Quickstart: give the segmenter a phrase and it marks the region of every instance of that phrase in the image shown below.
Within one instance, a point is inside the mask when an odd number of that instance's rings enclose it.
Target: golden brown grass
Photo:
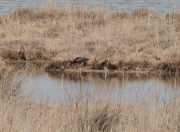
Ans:
[[[83,102],[73,103],[68,106],[49,106],[40,104],[28,103],[23,103],[11,101],[9,104],[3,104],[1,111],[1,124],[0,131],[25,131],[34,132],[43,131],[47,132],[52,131],[59,131],[64,132],[68,131],[77,132],[99,132],[124,131],[128,132],[135,131],[165,131],[174,132],[179,131],[179,106],[175,105],[172,106],[166,105],[162,107],[154,104],[145,104],[141,106],[140,105],[120,104],[111,105],[106,103],[104,105],[103,103],[99,104],[98,103],[92,104],[85,103]]]
[[[62,9],[45,7],[41,9],[24,9],[15,11],[4,17],[0,18],[0,26],[1,48],[0,54],[4,59],[17,60],[53,60],[64,61],[71,60],[78,56],[90,57],[90,64],[92,64],[95,60],[100,63],[106,59],[111,61],[114,64],[118,66],[119,64],[130,65],[135,69],[140,67],[140,69],[146,68],[146,63],[148,68],[152,66],[156,68],[160,65],[168,64],[177,67],[178,70],[180,50],[179,44],[180,38],[180,26],[179,21],[180,17],[179,13],[173,13],[165,15],[165,17],[161,17],[153,11],[144,9],[137,10],[129,14],[122,12],[114,13],[110,13],[99,11],[88,12],[87,10],[79,9],[73,11],[69,8],[64,8]]]

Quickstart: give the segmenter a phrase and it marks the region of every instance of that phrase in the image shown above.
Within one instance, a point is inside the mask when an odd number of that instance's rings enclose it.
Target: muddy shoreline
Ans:
[[[105,60],[101,62],[91,63],[87,63],[87,65],[82,67],[81,73],[103,73],[114,74],[118,73],[122,74],[127,73],[127,74],[131,73],[138,74],[158,74],[162,75],[173,74],[179,74],[180,68],[180,63],[160,63],[156,65],[149,64],[140,62],[133,63],[133,62],[130,63],[120,62],[116,64],[111,63],[106,60]],[[28,64],[31,64],[38,68],[45,70],[47,72],[51,72],[74,73],[78,73],[78,69],[79,65],[77,64],[72,65],[68,67],[66,67],[69,62],[69,60],[65,61],[48,61],[44,60],[32,61],[25,61],[17,60],[12,61],[6,60],[2,60],[2,63],[3,61],[5,65],[13,65],[13,66],[22,68],[24,66]]]
[[[82,72],[93,72],[102,73],[106,72],[111,73],[142,73],[146,74],[151,73],[160,74],[179,73],[180,69],[180,63],[161,63],[154,65],[151,64],[146,62],[124,62],[120,61],[120,62],[115,64],[110,61],[105,60],[101,62],[93,61],[92,63],[88,63],[86,66],[82,68]],[[69,62],[70,61],[65,61],[59,62],[61,61],[58,61],[54,62],[49,62],[47,66],[45,68],[46,71],[50,71],[69,72],[77,72],[78,66],[78,64],[73,65],[69,67],[66,67]]]
[[[86,69],[82,69],[81,74],[90,73],[97,73],[108,74],[106,75],[111,74],[109,75],[114,74],[144,74],[149,75],[147,74],[154,75],[158,75],[162,76],[167,75],[177,75],[180,73],[178,72],[159,71],[157,70],[149,71],[148,70],[146,71],[129,70],[125,70],[127,71],[119,70],[106,70],[108,71],[102,70],[98,70]],[[75,73],[80,74],[77,69],[66,69],[62,71],[61,69],[53,69],[49,70],[45,70],[46,72],[51,73]]]

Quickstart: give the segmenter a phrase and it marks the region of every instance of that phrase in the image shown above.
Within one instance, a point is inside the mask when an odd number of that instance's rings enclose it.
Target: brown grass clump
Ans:
[[[0,56],[1,55],[3,59],[10,60],[19,60],[30,61],[45,60],[49,60],[57,53],[52,52],[48,53],[48,51],[46,49],[42,48],[37,48],[33,49],[22,49],[19,51],[11,49],[4,49],[0,52]]]
[[[2,119],[0,129],[2,131],[8,131],[12,130],[16,132],[25,130],[30,132],[45,131],[59,131],[63,132],[67,131],[80,132],[108,132],[115,131],[113,132],[124,131],[159,131],[179,131],[179,117],[177,116],[179,113],[179,107],[176,105],[171,106],[167,104],[161,107],[161,106],[149,104],[140,104],[144,106],[142,108],[139,103],[139,105],[122,104],[115,104],[99,103],[101,104],[96,103],[92,104],[84,102],[73,103],[69,105],[59,106],[47,105],[32,103],[25,103],[17,101],[11,101],[7,106],[5,103],[2,105],[1,114]]]
[[[0,103],[5,103],[5,102],[7,103],[8,102],[12,99],[17,99],[17,95],[18,97],[20,93],[21,92],[20,87],[25,77],[25,72],[27,68],[27,66],[22,67],[21,70],[16,71],[16,69],[12,67],[8,67],[4,64],[6,67],[5,69],[4,67],[2,74],[1,72],[0,87]]]
[[[6,66],[3,60],[0,58],[1,59],[0,62],[0,80],[1,80],[3,75],[4,75],[6,67]]]
[[[159,17],[158,13],[157,13],[152,10],[144,9],[141,9],[137,10],[133,12],[131,13],[133,14],[131,14],[134,19],[138,18],[141,19],[160,19],[160,15]]]
[[[173,29],[177,32],[179,32],[180,30],[180,22],[179,24],[180,20],[180,13],[169,13],[171,14],[167,14],[165,17],[168,22],[169,20],[169,23],[173,23],[174,24],[174,28],[176,29]]]
[[[49,60],[57,54],[56,51],[51,51],[51,49],[46,49],[48,48],[43,47],[42,43],[38,41],[33,41],[33,40],[26,42],[28,41],[20,40],[15,40],[13,41],[5,42],[0,51],[0,55],[3,59],[8,60],[19,60],[28,61],[45,60]]]
[[[64,71],[65,67],[66,69],[67,67],[68,66],[70,61],[62,61],[64,62],[58,61],[54,61],[50,63],[45,67],[45,69],[46,71],[51,70],[55,70],[59,69],[60,71]]]

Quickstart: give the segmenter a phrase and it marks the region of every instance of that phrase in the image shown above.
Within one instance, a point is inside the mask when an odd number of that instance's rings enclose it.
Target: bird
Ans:
[[[72,61],[69,61],[71,62],[67,65],[69,66],[71,64],[79,64],[78,70],[78,74],[80,72],[81,74],[81,67],[85,64],[86,64],[89,59],[89,58],[82,57],[78,57],[76,58]]]

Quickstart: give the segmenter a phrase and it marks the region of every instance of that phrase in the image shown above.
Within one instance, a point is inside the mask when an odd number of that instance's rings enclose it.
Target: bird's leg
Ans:
[[[63,64],[61,62],[61,67],[60,71],[63,72],[64,72],[65,68]]]
[[[106,68],[108,67],[104,66],[105,74],[105,81],[106,83],[108,69]]]
[[[81,66],[79,66],[78,69],[78,74],[81,74]]]
[[[81,68],[83,64],[82,62],[79,66],[79,72],[81,75]]]
[[[69,67],[71,63],[69,61],[66,67],[66,68],[70,68]]]

